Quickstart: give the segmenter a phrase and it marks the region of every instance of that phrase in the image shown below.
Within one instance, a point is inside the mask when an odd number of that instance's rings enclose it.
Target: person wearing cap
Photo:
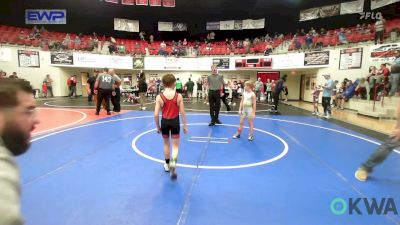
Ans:
[[[331,102],[332,92],[334,88],[335,85],[333,80],[331,78],[330,74],[325,74],[323,75],[326,81],[326,83],[322,86],[323,90],[322,99],[322,104],[324,111],[323,118],[324,116],[327,120],[328,119],[331,117]]]

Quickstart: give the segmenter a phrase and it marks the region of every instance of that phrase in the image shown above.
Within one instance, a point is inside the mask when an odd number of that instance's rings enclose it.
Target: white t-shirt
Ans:
[[[246,107],[252,107],[253,103],[253,98],[251,97],[255,96],[255,93],[254,92],[250,92],[244,91],[243,94],[243,106]]]

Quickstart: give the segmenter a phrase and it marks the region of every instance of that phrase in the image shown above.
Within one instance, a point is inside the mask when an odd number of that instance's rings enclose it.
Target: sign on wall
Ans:
[[[26,9],[25,12],[25,23],[28,24],[66,24],[67,18],[67,14],[65,9]]]
[[[235,60],[235,68],[238,69],[254,68],[258,68],[271,69],[272,67],[272,57],[265,57],[261,58],[245,58],[241,59],[241,58]]]
[[[145,57],[145,69],[148,70],[176,70],[199,71],[210,71],[211,69],[212,62],[212,58],[186,58],[166,57]]]
[[[18,50],[18,55],[19,67],[30,67],[39,68],[40,66],[40,62],[39,53],[40,52],[36,51]]]
[[[132,57],[124,56],[98,55],[100,54],[78,53],[73,53],[73,56],[74,66],[78,67],[99,68],[103,68],[105,67],[119,69],[131,69],[133,68],[133,64]]]
[[[362,60],[363,48],[348,48],[350,49],[346,49],[340,50],[340,57],[339,68],[340,70],[357,69],[361,68],[362,62]]]
[[[214,58],[212,62],[213,65],[217,65],[218,69],[229,69],[230,67],[230,59],[228,58]]]
[[[285,69],[300,68],[304,66],[304,53],[290,53],[288,54],[275,55],[271,57],[273,57],[274,64],[273,62],[273,69]]]
[[[395,51],[400,50],[400,43],[392,43],[390,44],[384,44],[372,46],[370,49],[370,62],[377,62],[381,63],[388,62],[393,62],[395,58]]]
[[[50,57],[51,55],[51,64],[68,65],[73,65],[73,53],[71,52],[51,52]]]
[[[139,21],[137,20],[130,20],[124,19],[114,18],[114,30],[120,31],[133,32],[139,32]]]
[[[308,66],[325,65],[329,65],[329,58],[330,52],[328,51],[323,51],[321,52],[309,52],[305,53],[304,62],[304,66]]]
[[[133,58],[133,69],[140,69],[140,70],[144,69],[144,58],[142,57],[138,58]]]

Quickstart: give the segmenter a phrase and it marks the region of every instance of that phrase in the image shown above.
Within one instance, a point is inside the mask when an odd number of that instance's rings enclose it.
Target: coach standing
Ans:
[[[113,111],[119,113],[121,109],[120,100],[121,92],[120,90],[121,80],[117,74],[116,74],[114,69],[109,69],[108,74],[110,74],[115,82],[114,87],[115,93],[116,94],[111,96],[111,101],[113,105]]]
[[[209,102],[211,121],[209,125],[209,126],[213,126],[216,124],[221,124],[218,117],[219,117],[219,113],[221,105],[221,99],[219,99],[223,96],[224,92],[223,94],[224,83],[223,76],[218,74],[218,70],[216,65],[212,65],[211,69],[212,71],[212,75],[208,76],[207,79],[209,86]]]
[[[282,78],[277,81],[273,95],[273,99],[274,105],[272,112],[274,113],[278,113],[279,98],[280,94],[282,91],[284,87],[284,85],[287,79],[287,75],[283,75]]]
[[[96,80],[95,87],[95,94],[97,94],[97,96],[96,115],[99,115],[101,103],[102,103],[103,99],[105,99],[106,105],[107,115],[111,115],[110,110],[110,99],[111,95],[115,95],[114,88],[115,81],[113,77],[111,75],[107,73],[109,69],[105,68],[103,73],[98,76]]]

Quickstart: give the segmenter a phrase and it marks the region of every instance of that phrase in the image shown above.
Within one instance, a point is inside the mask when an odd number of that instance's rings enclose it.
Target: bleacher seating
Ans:
[[[42,44],[42,40],[51,40],[61,43],[67,34],[59,32],[50,32],[46,31],[41,33],[41,39],[20,39],[21,31],[26,38],[32,31],[33,29],[16,27],[12,26],[0,25],[0,44],[23,45],[23,46],[42,47],[43,50],[48,50],[48,46]],[[207,46],[204,42],[200,44],[198,51],[199,55],[225,55],[236,54],[240,55],[249,54],[262,54],[265,50],[266,42],[260,42],[249,48],[232,48],[224,42],[216,42],[212,43],[211,48],[207,48]],[[126,54],[134,54],[145,55],[147,51],[151,55],[157,55],[160,48],[161,41],[156,41],[152,43],[148,43],[147,41],[127,39],[116,39],[116,44],[118,45],[123,43],[126,47]],[[338,29],[334,30],[328,30],[326,35],[324,35],[313,37],[313,44],[320,42],[322,43],[322,47],[334,47],[342,44],[339,40],[337,35]],[[355,32],[356,27],[350,27],[351,32],[346,34],[346,38],[350,44],[374,40],[374,32],[364,33]],[[71,43],[66,48],[70,50],[87,51],[90,35],[81,35],[81,44],[77,45],[74,44],[74,40],[77,35],[72,33],[70,36]],[[291,35],[287,35],[282,39],[273,39],[272,43],[270,43],[274,49],[281,45],[283,43],[290,41],[288,48],[289,51],[296,50],[294,42],[290,40],[294,37]],[[386,21],[386,28],[385,37],[389,37],[390,33],[393,29],[400,29],[400,18],[396,18],[391,20]],[[165,42],[167,46],[165,50],[169,55],[173,52],[172,42]],[[99,39],[104,47],[107,47],[105,51],[100,48],[99,52],[104,53],[108,51],[108,45],[104,45],[106,38],[104,37]],[[305,36],[297,36],[296,38],[303,47],[305,44]],[[187,47],[192,49],[195,45],[195,42],[188,42]],[[236,47],[237,40],[233,43]]]

